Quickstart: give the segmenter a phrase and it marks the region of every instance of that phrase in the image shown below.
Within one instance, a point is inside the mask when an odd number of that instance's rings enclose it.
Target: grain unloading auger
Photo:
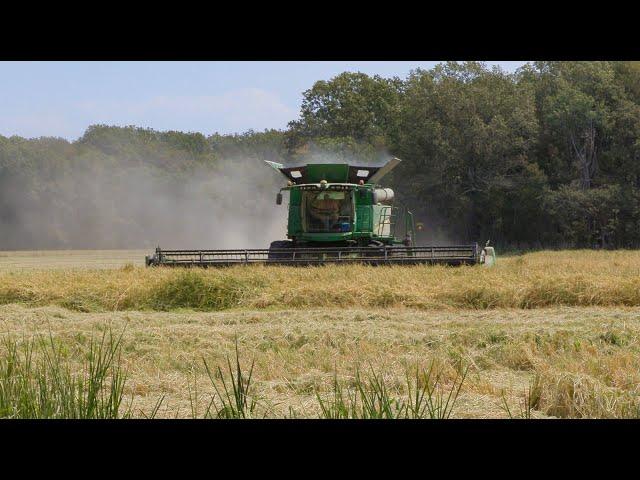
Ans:
[[[343,263],[392,264],[446,264],[450,265],[477,264],[492,265],[495,261],[495,253],[492,247],[475,244],[444,246],[414,246],[415,231],[413,214],[405,208],[394,205],[394,191],[379,186],[380,179],[400,163],[400,159],[394,158],[381,167],[355,166],[344,164],[310,164],[298,167],[288,167],[272,162],[265,162],[283,174],[289,183],[277,194],[276,204],[282,204],[282,191],[289,191],[287,240],[272,242],[269,249],[193,250],[163,250],[158,247],[153,255],[146,257],[146,265],[187,266],[212,267],[254,263],[296,265],[313,265]]]

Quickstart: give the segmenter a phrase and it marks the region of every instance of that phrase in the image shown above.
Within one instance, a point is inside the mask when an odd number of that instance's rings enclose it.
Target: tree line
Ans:
[[[132,171],[155,180],[145,195],[160,197],[170,190],[171,195],[188,195],[188,179],[197,174],[234,176],[222,167],[238,163],[237,176],[250,169],[262,170],[261,160],[301,163],[321,157],[338,161],[379,162],[393,154],[404,161],[384,182],[426,227],[420,241],[491,241],[502,248],[630,248],[640,246],[640,62],[530,62],[512,74],[477,62],[446,62],[427,70],[417,69],[404,78],[386,78],[346,72],[326,81],[318,81],[302,94],[301,114],[284,130],[250,131],[239,135],[163,132],[134,127],[90,126],[82,137],[72,142],[57,138],[28,139],[0,136],[0,249],[29,248],[133,247],[126,232],[137,231],[136,239],[149,235],[144,213],[131,207]],[[256,185],[260,201],[275,190],[276,180],[266,174]],[[220,186],[205,191],[205,201],[217,202]]]

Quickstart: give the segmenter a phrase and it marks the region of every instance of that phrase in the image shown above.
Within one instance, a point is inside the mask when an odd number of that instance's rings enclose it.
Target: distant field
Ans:
[[[144,256],[152,253],[152,249],[147,250],[64,250],[42,251],[0,251],[0,270],[19,269],[82,268],[118,268],[130,263],[139,266],[144,265]]]
[[[471,267],[384,267],[348,266],[305,268],[251,266],[203,270],[150,269],[141,266],[146,251],[0,253],[0,295],[0,331],[19,336],[51,332],[69,353],[86,350],[88,336],[108,325],[118,331],[124,328],[123,361],[129,372],[126,392],[137,412],[150,410],[161,395],[167,395],[158,416],[190,416],[194,389],[209,393],[212,387],[204,374],[203,357],[212,365],[222,365],[237,339],[245,366],[256,360],[254,377],[266,416],[318,416],[317,394],[330,392],[334,375],[350,389],[356,365],[382,373],[392,391],[402,393],[405,377],[417,365],[437,362],[446,384],[453,382],[461,364],[469,369],[453,417],[503,417],[522,414],[525,399],[529,400],[533,417],[640,417],[640,251],[596,252],[592,251],[546,252],[500,258],[495,268]]]

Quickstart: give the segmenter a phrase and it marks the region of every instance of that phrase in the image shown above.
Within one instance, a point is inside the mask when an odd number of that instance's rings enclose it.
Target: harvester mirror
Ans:
[[[282,204],[283,196],[281,192],[278,192],[276,198],[276,203],[277,205],[281,205]]]

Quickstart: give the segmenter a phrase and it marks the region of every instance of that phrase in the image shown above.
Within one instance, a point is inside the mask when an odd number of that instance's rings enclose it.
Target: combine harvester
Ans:
[[[282,190],[290,192],[288,216],[287,240],[272,242],[269,249],[197,250],[162,250],[159,246],[153,255],[146,257],[146,265],[219,267],[241,264],[319,265],[333,263],[402,264],[492,265],[495,261],[495,250],[487,245],[481,249],[478,244],[446,246],[414,246],[415,228],[412,213],[403,207],[394,206],[394,192],[389,188],[383,188],[377,183],[401,161],[394,158],[381,167],[355,166],[344,164],[309,164],[305,166],[285,168],[281,163],[265,162],[288,179],[288,185],[277,194],[276,203],[282,205]]]

